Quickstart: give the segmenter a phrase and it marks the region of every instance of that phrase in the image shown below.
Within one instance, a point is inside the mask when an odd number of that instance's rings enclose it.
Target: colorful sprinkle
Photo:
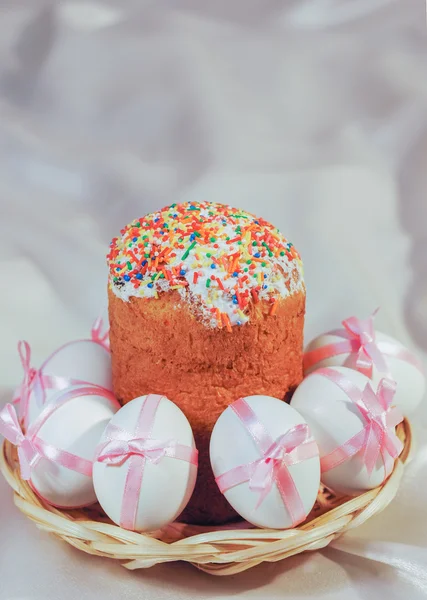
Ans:
[[[271,302],[271,315],[277,310],[277,300],[302,289],[303,284],[302,265],[300,256],[291,243],[284,238],[277,229],[264,220],[226,205],[204,202],[175,204],[133,222],[121,231],[121,236],[113,239],[108,256],[111,288],[116,295],[126,301],[132,296],[155,298],[171,289],[178,290],[183,300],[189,302],[191,309],[208,327],[223,327],[230,331],[233,325],[244,324],[250,319],[245,310],[248,305],[262,301]]]
[[[188,256],[190,252],[195,246],[197,242],[195,240],[189,247],[183,255],[182,258],[182,260],[185,260]]]
[[[271,309],[269,314],[272,316],[274,315],[277,309],[279,303],[277,302],[279,301],[275,301],[272,305]]]
[[[232,331],[232,329],[230,319],[227,313],[222,313],[222,316],[223,322],[229,333],[233,332]]]

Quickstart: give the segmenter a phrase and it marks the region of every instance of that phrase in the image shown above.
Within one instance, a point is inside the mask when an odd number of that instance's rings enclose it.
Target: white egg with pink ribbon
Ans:
[[[30,345],[25,341],[19,341],[18,346],[18,351],[24,373],[23,380],[16,390],[14,395],[13,402],[18,409],[19,417],[25,429],[38,418],[44,407],[54,398],[58,391],[64,390],[73,385],[94,385],[111,392],[112,388],[111,361],[108,338],[108,331],[102,319],[98,318],[94,323],[90,333],[90,337],[68,342],[57,349],[46,358],[37,369],[32,364],[32,354]]]
[[[157,530],[175,520],[186,506],[194,490],[197,472],[198,454],[190,425],[182,411],[165,396],[150,394],[131,401],[115,414],[101,436],[94,460],[93,479],[98,500],[108,516],[124,529],[135,531],[150,531]]]
[[[212,468],[218,487],[239,515],[249,522],[259,527],[283,529],[297,526],[304,521],[315,503],[320,482],[320,468],[318,447],[304,418],[289,405],[275,398],[259,395],[239,399],[223,412],[216,423],[212,433],[210,445],[210,456]]]
[[[352,316],[342,321],[342,326],[322,334],[311,341],[306,348],[304,356],[304,372],[306,376],[319,368],[326,367],[344,366],[358,371],[366,375],[376,387],[383,378],[388,378],[396,382],[396,389],[394,399],[394,404],[399,407],[405,416],[413,413],[422,401],[426,391],[426,378],[421,362],[416,355],[397,340],[390,336],[375,330],[374,325],[374,319],[378,311],[378,308],[368,319],[362,319]]]
[[[56,392],[51,401],[45,405],[39,415],[24,432],[13,404],[7,404],[0,412],[0,434],[16,446],[22,479],[27,482],[40,498],[51,505],[62,508],[75,508],[91,505],[97,501],[92,480],[92,464],[100,437],[113,415],[121,407],[112,393],[97,386],[78,385]]]
[[[375,389],[370,379],[358,371],[343,367],[325,367],[310,374],[300,385],[293,396],[291,404],[307,421],[319,446],[322,475],[322,482],[331,489],[341,494],[356,495],[381,485],[392,472],[396,461],[404,446],[396,434],[396,426],[404,420],[400,411],[393,403],[396,386],[393,381],[383,378]]]

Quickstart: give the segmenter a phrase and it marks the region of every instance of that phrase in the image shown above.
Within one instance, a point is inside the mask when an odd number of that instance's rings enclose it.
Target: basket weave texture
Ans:
[[[222,527],[205,527],[174,523],[159,531],[149,534],[134,533],[123,529],[111,523],[98,505],[78,510],[60,510],[50,506],[39,499],[28,484],[21,479],[15,448],[5,440],[0,455],[0,470],[13,490],[15,505],[41,529],[51,533],[80,550],[89,554],[117,560],[125,567],[131,570],[150,567],[156,564],[175,561],[185,561],[206,572],[215,575],[232,575],[249,569],[265,561],[275,562],[306,551],[321,549],[345,532],[358,526],[387,506],[397,493],[404,466],[411,451],[412,437],[409,421],[405,420],[397,429],[398,435],[404,443],[404,449],[391,475],[382,486],[353,498],[336,496],[324,487],[320,488],[316,504],[305,522],[295,529],[281,530],[249,528],[248,523],[240,523]]]

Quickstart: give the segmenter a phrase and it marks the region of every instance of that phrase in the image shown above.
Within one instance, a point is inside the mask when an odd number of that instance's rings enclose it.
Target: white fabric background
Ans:
[[[2,342],[0,349],[1,402],[5,402],[21,375],[15,342],[23,337],[31,342],[36,364],[62,342],[84,335],[105,299],[105,253],[110,238],[128,221],[168,202],[204,199],[230,203],[259,213],[275,222],[300,250],[305,261],[308,297],[307,336],[320,332],[353,313],[364,317],[379,304],[378,328],[395,335],[420,352],[427,353],[427,98],[425,8],[423,0],[216,0],[208,3],[195,0],[110,0],[76,1],[3,0],[0,5],[0,314]],[[0,477],[0,600],[142,599],[275,598],[333,600],[427,598],[427,493],[425,484],[427,472],[427,414],[424,406],[415,419],[420,444],[418,455],[407,469],[404,484],[396,501],[381,515],[325,551],[259,567],[234,578],[215,579],[179,563],[132,574],[107,561],[86,556],[39,531],[14,508],[10,490]]]

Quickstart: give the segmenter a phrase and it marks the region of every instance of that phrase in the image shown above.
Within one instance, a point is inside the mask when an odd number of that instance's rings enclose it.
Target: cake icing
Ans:
[[[109,267],[109,285],[116,296],[127,302],[133,297],[141,298],[158,298],[159,294],[177,289],[182,299],[206,326],[231,329],[235,325],[242,325],[249,320],[249,306],[261,300],[271,303],[270,314],[274,314],[279,300],[295,293],[304,288],[302,262],[299,254],[274,225],[250,213],[223,204],[206,202],[189,202],[181,204],[174,204],[132,222],[121,231],[121,235],[112,240],[107,258]]]

